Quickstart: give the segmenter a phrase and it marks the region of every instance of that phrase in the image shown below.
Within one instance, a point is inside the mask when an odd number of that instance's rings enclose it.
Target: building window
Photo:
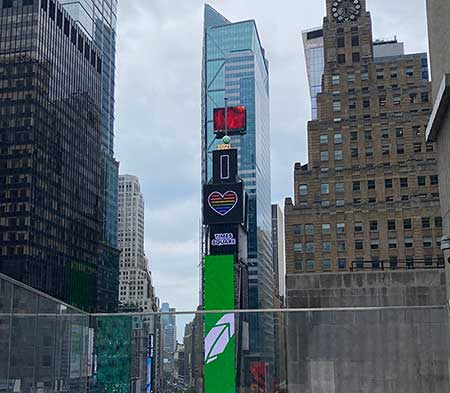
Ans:
[[[353,158],[357,158],[359,157],[359,153],[358,148],[352,148],[351,151],[351,157]]]
[[[414,75],[414,69],[411,67],[409,67],[405,69],[405,73],[407,77],[413,77]]]
[[[408,218],[403,220],[403,228],[406,229],[412,229],[412,219]]]
[[[373,139],[372,136],[372,131],[370,130],[366,130],[364,133],[365,141],[371,141]]]
[[[395,95],[393,98],[393,105],[397,106],[401,104],[401,96],[399,95]]]
[[[373,148],[371,147],[366,147],[365,152],[365,156],[368,157],[373,157]]]
[[[337,60],[338,64],[345,64],[346,62],[346,58],[345,54],[338,54],[337,56]]]
[[[348,73],[347,77],[347,81],[350,82],[355,82],[355,73],[351,72],[353,73]]]
[[[403,188],[407,188],[408,186],[408,178],[400,178],[400,187]]]
[[[305,234],[308,235],[313,235],[314,233],[314,225],[312,224],[305,224]]]
[[[332,75],[332,84],[334,85],[338,85],[340,82],[340,76],[338,75]]]
[[[388,189],[392,189],[393,185],[393,183],[392,179],[385,179],[385,188]]]
[[[338,235],[339,234],[344,234],[345,232],[345,223],[337,223],[336,225]]]
[[[307,268],[308,271],[312,271],[314,270],[314,266],[315,264],[313,260],[309,260],[306,262]]]
[[[329,194],[330,189],[329,188],[329,184],[327,183],[322,183],[321,186],[321,194],[324,195]]]
[[[346,248],[346,246],[345,241],[340,241],[336,244],[338,244],[338,252],[345,252]]]
[[[343,154],[342,150],[336,150],[335,153],[335,160],[338,161],[342,160],[343,158]]]
[[[439,180],[438,175],[434,175],[430,176],[430,184],[433,185],[437,185],[439,184]]]
[[[323,270],[332,270],[332,261],[329,259],[324,259],[323,262]]]
[[[330,204],[329,200],[322,200],[321,203],[321,207],[326,208],[327,208],[331,205]]]
[[[329,152],[327,151],[322,151],[320,154],[321,160],[322,162],[330,160],[329,159]]]
[[[361,222],[356,222],[354,225],[354,232],[357,233],[362,233],[363,231],[363,223]]]
[[[295,225],[294,230],[294,234],[298,236],[302,235],[302,225]]]
[[[352,53],[352,61],[355,63],[359,63],[360,61],[360,54],[359,52],[356,52]]]
[[[442,217],[435,217],[435,227],[438,228],[442,228],[443,224],[443,222]]]
[[[383,80],[384,78],[384,70],[377,70],[376,72],[377,80]]]
[[[341,102],[339,101],[334,101],[333,104],[333,111],[337,112],[341,111]]]
[[[379,240],[375,239],[370,241],[370,246],[372,250],[376,250],[379,249]]]
[[[427,229],[431,228],[431,222],[430,218],[423,217],[422,220],[422,227],[423,229]]]
[[[370,221],[369,225],[370,227],[370,231],[378,231],[378,221],[374,220],[375,221]]]
[[[307,196],[308,194],[308,185],[306,184],[301,184],[299,187],[299,192],[300,196]]]
[[[390,147],[386,145],[384,146],[382,146],[382,155],[385,156],[389,156],[390,154]]]
[[[413,238],[408,237],[404,239],[405,243],[405,248],[413,248]]]
[[[353,184],[352,188],[353,192],[360,192],[361,190],[361,186],[360,181],[354,181]]]
[[[392,249],[396,249],[397,247],[397,239],[389,239],[388,242],[389,248]]]
[[[336,205],[337,207],[341,207],[345,206],[345,201],[340,199],[338,200],[336,200]]]
[[[364,98],[363,101],[363,108],[370,108],[370,99],[368,98]]]
[[[426,177],[424,176],[418,176],[417,181],[418,181],[418,185],[419,187],[423,187],[426,186]]]
[[[386,106],[386,96],[379,96],[379,106],[382,107]]]
[[[423,240],[423,247],[426,248],[431,248],[433,244],[433,240],[432,237],[424,237]]]
[[[381,132],[381,138],[384,139],[389,139],[389,133],[388,129],[382,129]]]
[[[303,247],[302,243],[295,243],[294,246],[294,251],[297,253],[302,253],[303,249]]]
[[[371,190],[375,189],[376,188],[376,184],[375,180],[368,180],[368,189]]]
[[[358,46],[359,46],[359,36],[357,35],[353,35],[352,38],[352,45],[353,47]]]
[[[398,258],[395,256],[391,256],[389,260],[390,264],[390,268],[394,270],[397,269],[398,265]]]
[[[296,260],[295,263],[295,270],[298,271],[302,271],[302,261],[300,260]]]
[[[346,259],[338,259],[338,266],[340,270],[346,269]]]
[[[387,222],[388,230],[396,230],[396,221],[394,220],[388,220]]]
[[[331,242],[323,242],[323,252],[328,253],[332,252],[331,251]]]
[[[330,234],[331,232],[331,225],[329,224],[322,224],[322,234]]]
[[[421,92],[421,102],[424,103],[428,103],[429,101],[429,94],[427,92],[423,92],[422,94]]]
[[[345,46],[345,38],[343,37],[338,37],[337,40],[337,47],[340,48],[344,48]]]
[[[342,142],[342,135],[341,133],[338,133],[334,134],[334,143],[337,144],[341,144]]]
[[[363,250],[364,246],[364,241],[362,240],[356,240],[355,243],[355,250]]]
[[[323,144],[327,144],[328,142],[328,135],[320,135],[320,143]]]
[[[391,68],[390,73],[390,77],[394,79],[398,78],[398,69],[396,68]]]
[[[350,137],[351,141],[357,141],[358,139],[358,133],[356,131],[352,131],[354,132],[351,132]]]

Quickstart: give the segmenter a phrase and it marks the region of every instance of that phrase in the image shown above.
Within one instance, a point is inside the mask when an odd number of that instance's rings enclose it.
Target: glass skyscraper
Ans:
[[[245,135],[231,137],[231,145],[238,150],[238,169],[249,197],[249,222],[248,245],[249,280],[249,307],[254,308],[273,308],[274,276],[272,262],[271,215],[270,119],[269,112],[269,66],[254,20],[232,23],[208,5],[205,4],[202,86],[202,183],[208,183],[212,177],[212,152],[221,141],[215,139],[213,128],[213,108],[224,107],[226,98],[228,106],[244,105],[247,110],[247,130]],[[259,353],[262,358],[270,349],[265,344],[273,338],[269,332],[274,330],[269,318],[261,318],[250,321],[250,342],[252,354]]]
[[[311,107],[311,114],[313,120],[317,119],[317,96],[322,90],[322,78],[324,71],[324,50],[323,27],[303,31],[302,33],[306,65],[310,91]]]
[[[101,147],[102,169],[102,195],[100,208],[102,221],[102,246],[101,255],[103,260],[100,266],[103,271],[98,277],[102,281],[104,276],[110,276],[118,279],[119,259],[117,235],[119,164],[114,157],[114,142],[115,72],[116,46],[117,0],[58,0],[90,39],[95,47],[102,53],[103,66],[102,71],[102,93],[101,98],[102,132]],[[98,293],[99,298],[118,297],[116,285],[107,287],[101,283],[100,288],[107,288],[105,293]]]

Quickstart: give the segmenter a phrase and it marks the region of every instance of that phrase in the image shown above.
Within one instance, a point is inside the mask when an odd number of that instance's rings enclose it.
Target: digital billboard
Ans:
[[[217,150],[213,151],[213,183],[219,184],[220,183],[236,183],[238,173],[237,156],[237,149],[230,149],[226,150]]]
[[[203,222],[205,225],[224,224],[240,224],[244,222],[244,202],[243,183],[236,183],[234,184],[206,184],[203,188]]]
[[[239,227],[236,225],[211,225],[209,231],[209,254],[214,255],[235,255],[238,250],[238,245]]]
[[[205,393],[236,393],[236,371],[235,360],[236,342],[235,337],[236,333],[234,313],[216,313],[212,314],[205,314],[205,340],[204,379]],[[218,255],[216,256],[205,256],[204,267],[204,307],[206,311],[234,310],[234,257],[230,255]]]
[[[243,106],[235,106],[237,107],[219,108],[215,108],[213,113],[214,129],[216,133],[224,132],[226,130],[231,135],[234,133],[240,133],[246,130],[246,108]]]

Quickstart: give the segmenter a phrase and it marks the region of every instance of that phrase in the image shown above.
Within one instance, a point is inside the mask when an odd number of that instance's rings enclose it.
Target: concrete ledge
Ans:
[[[426,137],[428,142],[435,142],[442,126],[442,122],[445,117],[450,99],[450,74],[445,74],[442,81],[439,91],[437,95],[427,128],[426,133]]]

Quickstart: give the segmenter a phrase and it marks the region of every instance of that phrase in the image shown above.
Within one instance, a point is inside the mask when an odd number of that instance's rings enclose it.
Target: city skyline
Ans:
[[[118,158],[121,162],[121,173],[131,172],[139,175],[147,201],[146,250],[153,262],[152,268],[157,295],[180,309],[195,308],[197,301],[198,272],[197,267],[199,246],[198,241],[200,213],[200,102],[199,89],[203,2],[199,1],[184,2],[177,11],[159,2],[147,7],[140,1],[129,4],[119,4],[118,50],[121,54],[118,59],[116,144]],[[235,1],[211,1],[211,5],[232,20],[255,19],[270,62],[271,77],[272,181],[272,203],[284,204],[284,197],[292,194],[292,176],[294,161],[306,162],[306,123],[310,118],[309,92],[301,38],[301,30],[321,25],[324,9],[322,2],[308,8],[308,14],[293,1],[279,8],[252,1],[237,5]],[[400,4],[373,0],[368,2],[374,21],[374,38],[383,38],[397,34],[398,39],[406,42],[406,52],[427,51],[425,9],[421,1],[413,1],[410,10]],[[137,86],[144,90],[139,100],[130,100]],[[136,33],[147,38],[129,45]],[[133,62],[134,56],[140,52],[143,62]],[[170,167],[170,171],[154,171],[153,168]],[[159,78],[148,77],[148,83],[142,76],[154,74]],[[147,56],[144,48],[150,45],[152,49]],[[185,120],[177,123],[172,120],[183,116]],[[298,138],[298,143],[292,143],[292,138]],[[181,39],[188,34],[190,40]],[[175,186],[174,181],[179,181],[179,187]]]

